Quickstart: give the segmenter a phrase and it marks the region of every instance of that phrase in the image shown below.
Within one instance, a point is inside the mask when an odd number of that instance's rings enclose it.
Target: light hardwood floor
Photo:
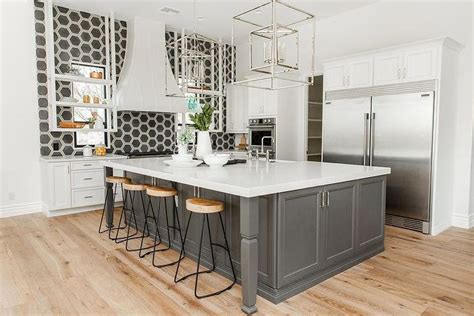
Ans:
[[[171,315],[240,314],[240,286],[236,285],[233,289],[218,296],[200,300],[193,296],[193,278],[177,284],[173,283],[174,267],[159,269],[153,268],[149,259],[138,259],[136,253],[127,253],[122,247],[107,239],[106,234],[98,235],[97,228],[100,218],[99,211],[49,219],[39,214],[0,219],[0,313],[21,315],[26,314],[100,314]],[[257,303],[260,315],[298,314],[421,315],[441,315],[474,314],[474,230],[451,229],[435,237],[429,236],[387,226],[386,233],[386,250],[377,256],[330,279],[282,303],[275,305],[259,297]],[[215,274],[202,277],[203,290],[222,287],[227,280]],[[184,273],[195,267],[194,263],[186,259],[183,265]],[[177,254],[172,252],[162,259],[174,259]]]

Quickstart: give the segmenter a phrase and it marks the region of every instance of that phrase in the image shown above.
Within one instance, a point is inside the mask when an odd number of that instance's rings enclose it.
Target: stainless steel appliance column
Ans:
[[[369,136],[370,123],[369,119],[371,111],[371,97],[363,97],[365,98],[347,99],[328,101],[325,102],[323,121],[323,156],[324,162],[332,162],[363,165],[368,165],[368,159],[367,159],[369,143],[368,134]]]
[[[388,177],[387,184],[387,204],[386,213],[397,216],[429,222],[430,218],[430,191],[431,175],[434,93],[430,92],[396,95],[377,96],[372,98],[372,110],[370,159],[371,165],[391,168],[392,172]],[[424,232],[428,233],[429,226],[425,224]]]

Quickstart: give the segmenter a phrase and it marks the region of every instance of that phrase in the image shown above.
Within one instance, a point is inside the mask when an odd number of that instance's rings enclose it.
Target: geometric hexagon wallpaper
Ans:
[[[54,6],[53,11],[55,62],[56,71],[63,73],[71,60],[93,63],[105,64],[105,18],[102,16],[58,6]],[[118,111],[118,131],[110,135],[110,151],[115,153],[135,151],[149,151],[173,150],[175,146],[175,115],[167,113]],[[82,150],[74,148],[74,132],[49,132],[48,94],[47,86],[45,25],[44,6],[43,2],[35,1],[35,21],[38,95],[40,141],[40,152],[42,156],[59,156],[82,155]],[[117,79],[119,79],[125,56],[127,32],[126,22],[115,20],[115,29]],[[225,133],[212,133],[211,137],[214,149],[232,149],[234,145],[234,135]],[[70,82],[56,82],[56,89],[57,98],[70,96],[71,92]],[[224,53],[224,66],[226,82],[230,80],[231,47],[227,44]],[[71,118],[72,114],[68,108],[61,108],[57,115],[67,120]],[[172,38],[173,34],[167,31],[166,40]],[[59,144],[59,150],[53,150],[53,143]],[[225,131],[225,99],[223,110]],[[170,51],[170,57],[175,55]]]

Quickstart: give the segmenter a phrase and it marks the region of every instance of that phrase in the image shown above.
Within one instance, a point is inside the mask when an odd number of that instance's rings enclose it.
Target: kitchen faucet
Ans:
[[[271,139],[272,143],[274,143],[274,138],[271,136],[265,136],[261,138],[261,150],[259,153],[257,150],[257,158],[262,154],[266,156],[266,160],[268,163],[269,159],[269,151],[268,149],[265,153],[264,150],[264,140],[267,139]]]

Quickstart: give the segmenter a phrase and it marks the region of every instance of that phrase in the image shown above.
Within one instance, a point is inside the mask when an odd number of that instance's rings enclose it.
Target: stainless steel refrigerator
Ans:
[[[424,92],[393,95],[387,95],[326,101],[323,110],[323,161],[374,166],[391,167],[391,174],[387,177],[386,208],[386,223],[407,228],[429,233],[432,150],[434,92]]]

